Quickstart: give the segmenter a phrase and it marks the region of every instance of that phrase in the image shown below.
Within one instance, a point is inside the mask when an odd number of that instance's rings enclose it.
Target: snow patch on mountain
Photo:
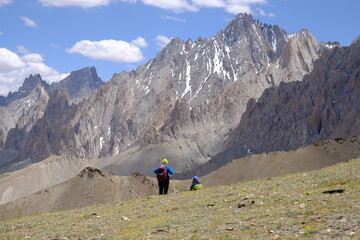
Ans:
[[[186,60],[186,86],[184,90],[184,92],[183,92],[181,97],[183,98],[189,91],[190,93],[190,98],[191,96],[191,84],[190,86],[191,78],[191,68],[190,61]]]

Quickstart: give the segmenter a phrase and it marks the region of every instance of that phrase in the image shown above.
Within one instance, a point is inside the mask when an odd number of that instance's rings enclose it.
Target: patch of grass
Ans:
[[[316,228],[312,228],[308,226],[304,226],[305,232],[304,231],[303,236],[308,237],[309,237],[318,233],[319,232]]]
[[[126,202],[115,202],[78,209],[45,214],[0,222],[0,239],[23,239],[27,237],[31,239],[273,239],[277,238],[286,239],[328,239],[332,238],[359,239],[360,205],[360,159],[315,171],[274,178],[270,180],[265,179],[215,187],[193,192],[182,190],[178,193],[174,193],[164,196],[153,196],[141,199],[136,199]],[[346,190],[342,193],[323,194],[322,191],[340,188]]]

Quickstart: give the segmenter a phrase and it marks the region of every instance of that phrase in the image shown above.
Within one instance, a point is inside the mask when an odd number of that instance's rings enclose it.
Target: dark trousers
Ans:
[[[161,182],[158,182],[159,190],[159,195],[163,195],[164,193],[164,195],[168,193],[169,183],[169,179],[167,179]]]

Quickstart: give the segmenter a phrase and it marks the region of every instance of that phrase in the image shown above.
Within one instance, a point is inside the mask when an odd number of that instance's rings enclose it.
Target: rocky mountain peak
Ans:
[[[34,89],[37,85],[41,84],[42,85],[46,85],[46,84],[42,79],[40,75],[41,74],[34,74],[36,75],[31,75],[27,78],[25,80],[23,84],[19,89],[20,92],[29,92]]]
[[[255,24],[255,21],[251,15],[245,14],[238,14],[228,25],[225,29],[219,32],[218,35],[223,35],[224,39],[228,46],[231,46],[235,44],[239,39],[244,39],[247,34],[252,24]]]
[[[73,97],[81,97],[87,95],[91,92],[97,89],[102,85],[105,83],[98,77],[95,67],[87,67],[82,69],[71,72],[70,75],[60,82],[55,83],[51,84],[52,90],[56,90],[64,88],[68,88],[69,94]]]
[[[237,26],[242,25],[248,25],[258,21],[255,20],[251,14],[243,13],[241,13],[235,16],[235,17],[230,23],[227,28],[228,28],[235,25]]]
[[[49,86],[46,82],[42,80],[40,74],[34,74],[36,75],[31,75],[25,79],[22,85],[17,92],[10,92],[7,97],[4,97],[0,98],[0,105],[7,105],[15,100],[23,98],[27,96],[34,90],[38,87],[41,87],[48,88]]]
[[[312,34],[306,29],[302,29],[298,32],[293,34],[288,33],[277,25],[266,24],[254,19],[251,15],[244,13],[246,14],[238,14],[228,25],[224,30],[221,31],[216,35],[220,38],[222,38],[226,45],[230,47],[237,44],[241,44],[245,41],[250,47],[251,52],[257,52],[259,48],[263,48],[264,51],[269,51],[270,57],[273,61],[282,54],[287,44],[291,39],[296,40],[301,42],[310,41],[312,46],[308,47],[313,47],[312,45],[316,45],[316,41]]]
[[[169,43],[159,54],[161,57],[162,53],[170,55],[176,54],[183,50],[185,46],[183,45],[185,44],[183,40],[179,38],[173,38]],[[192,40],[187,40],[190,41]]]

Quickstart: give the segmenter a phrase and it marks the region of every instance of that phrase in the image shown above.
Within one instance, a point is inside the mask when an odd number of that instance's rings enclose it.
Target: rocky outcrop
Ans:
[[[111,179],[111,175],[105,173],[99,169],[92,167],[87,167],[83,169],[77,176],[81,178],[86,178],[91,179],[95,177],[96,176],[98,176]]]

